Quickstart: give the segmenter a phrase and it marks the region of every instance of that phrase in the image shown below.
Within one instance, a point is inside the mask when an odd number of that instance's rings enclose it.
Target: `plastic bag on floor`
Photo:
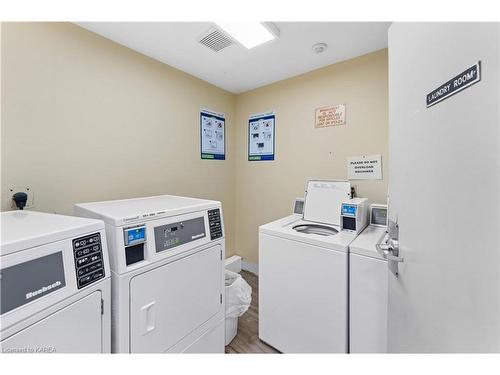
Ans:
[[[226,317],[237,318],[247,311],[251,303],[252,287],[237,273],[226,270],[225,273],[226,313]]]

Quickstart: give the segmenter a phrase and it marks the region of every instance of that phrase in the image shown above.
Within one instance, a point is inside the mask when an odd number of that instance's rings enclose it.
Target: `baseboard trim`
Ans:
[[[233,272],[240,273],[242,268],[242,262],[241,257],[237,255],[233,255],[225,260],[225,269]]]
[[[253,263],[242,260],[241,263],[241,269],[252,273],[256,275],[258,275],[258,264]]]

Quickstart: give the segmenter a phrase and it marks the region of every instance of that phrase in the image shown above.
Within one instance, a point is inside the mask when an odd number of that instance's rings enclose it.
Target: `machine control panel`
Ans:
[[[222,237],[223,236],[222,225],[220,215],[220,209],[215,209],[211,210],[208,210],[208,217],[209,221],[210,231],[211,240],[214,240]]]
[[[201,239],[206,237],[205,224],[203,216],[160,226],[154,228],[156,252],[164,251],[197,240]]]
[[[77,279],[77,287],[80,289],[100,279],[104,278],[105,274],[104,269],[101,238],[100,233],[96,233],[75,239],[72,241]]]
[[[352,232],[358,234],[365,228],[368,223],[369,210],[368,209],[368,200],[365,198],[353,198],[348,201],[341,204],[340,221],[340,226],[342,231]]]

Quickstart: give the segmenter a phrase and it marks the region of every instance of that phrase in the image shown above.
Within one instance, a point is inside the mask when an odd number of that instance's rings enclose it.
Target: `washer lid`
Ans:
[[[350,199],[351,195],[351,185],[349,181],[345,180],[309,180],[306,187],[303,220],[317,222],[334,225],[340,225],[340,215],[341,203],[346,200]]]

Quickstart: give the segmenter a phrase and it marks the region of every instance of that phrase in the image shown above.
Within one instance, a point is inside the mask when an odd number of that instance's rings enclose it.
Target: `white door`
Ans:
[[[160,353],[164,352],[219,312],[222,308],[222,270],[221,247],[217,245],[134,277],[130,283],[130,347],[132,353]]]
[[[389,31],[389,107],[390,135],[389,218],[398,221],[400,256],[405,259],[403,263],[390,263],[399,267],[399,278],[389,272],[388,345],[390,352],[494,352],[499,350],[499,251],[500,208],[499,145],[500,141],[499,106],[499,60],[500,56],[499,27],[497,23],[402,23],[392,25]],[[481,60],[481,81],[427,109],[426,95]]]
[[[3,352],[25,351],[39,353],[102,353],[102,336],[101,291],[96,291],[91,294],[61,309],[2,341],[0,346]]]

